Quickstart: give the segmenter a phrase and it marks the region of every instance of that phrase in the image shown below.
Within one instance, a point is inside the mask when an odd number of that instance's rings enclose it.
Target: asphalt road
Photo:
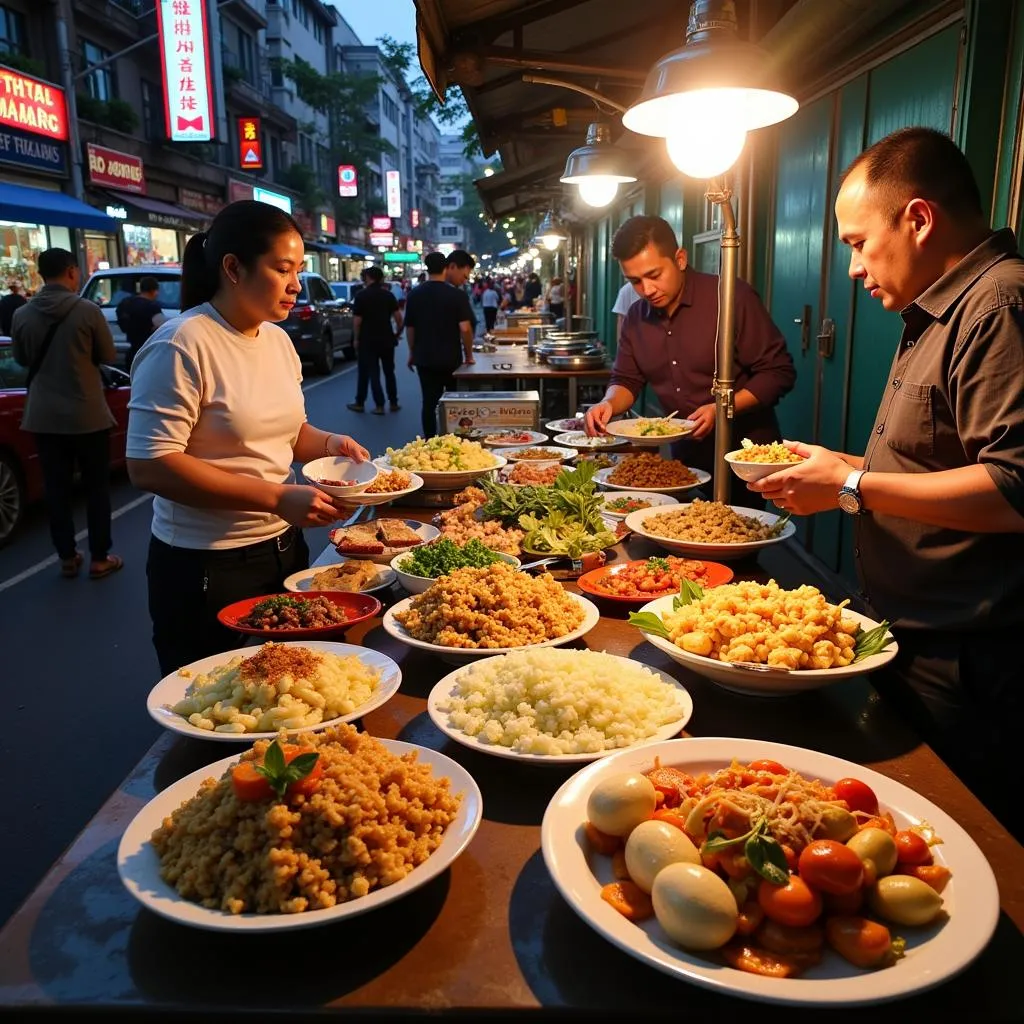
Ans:
[[[0,679],[5,713],[0,741],[0,776],[8,780],[5,796],[10,837],[4,845],[4,884],[0,891],[0,922],[6,921],[156,739],[160,729],[147,715],[144,698],[160,676],[151,642],[144,569],[151,524],[151,498],[133,488],[123,473],[116,475],[112,492],[114,551],[125,559],[125,569],[103,580],[90,581],[84,573],[73,582],[60,578],[42,509],[33,509],[24,530],[0,554]],[[381,416],[349,412],[344,406],[355,398],[355,365],[341,364],[330,377],[309,377],[304,385],[308,421],[322,428],[351,434],[378,456],[387,445],[402,445],[419,432],[420,406],[418,381],[403,363],[398,370],[401,411]],[[313,558],[326,545],[326,529],[306,531]],[[84,510],[79,504],[75,524],[84,528]]]

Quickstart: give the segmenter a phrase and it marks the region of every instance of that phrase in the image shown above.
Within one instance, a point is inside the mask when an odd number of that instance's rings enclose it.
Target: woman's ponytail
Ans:
[[[211,267],[207,257],[206,244],[208,235],[205,231],[192,236],[186,245],[182,262],[181,301],[181,312],[188,310],[212,299],[218,287],[218,274],[216,266]]]

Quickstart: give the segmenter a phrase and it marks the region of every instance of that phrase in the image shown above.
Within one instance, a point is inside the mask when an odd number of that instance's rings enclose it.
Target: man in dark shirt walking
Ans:
[[[478,324],[478,319],[473,311],[471,302],[465,288],[471,273],[475,266],[475,259],[465,250],[457,249],[448,254],[445,281],[455,287],[461,297],[463,312],[469,319],[473,336],[475,337]]]
[[[26,304],[27,300],[21,293],[21,287],[19,282],[13,280],[9,282],[9,292],[0,299],[0,335],[9,336],[11,332],[14,313],[20,308]]]
[[[444,391],[455,388],[454,372],[462,363],[473,364],[472,346],[473,336],[466,294],[446,282],[447,259],[443,253],[431,252],[424,258],[429,279],[411,290],[406,308],[405,327],[409,350],[408,365],[418,373],[423,397],[422,424],[424,438],[437,435],[436,406]]]
[[[130,370],[136,354],[153,332],[166,318],[157,299],[159,292],[159,283],[155,277],[148,276],[142,278],[139,284],[139,293],[128,296],[119,303],[116,310],[116,319],[129,344],[129,350],[126,360],[126,367]]]
[[[363,412],[368,389],[372,391],[375,403],[374,414],[384,415],[384,391],[381,386],[379,371],[383,370],[385,388],[391,411],[400,410],[394,365],[397,340],[402,330],[403,320],[397,300],[391,290],[383,286],[383,273],[380,267],[373,266],[366,269],[363,276],[367,286],[357,293],[354,300],[354,333],[358,364],[356,399],[346,407],[352,411]]]

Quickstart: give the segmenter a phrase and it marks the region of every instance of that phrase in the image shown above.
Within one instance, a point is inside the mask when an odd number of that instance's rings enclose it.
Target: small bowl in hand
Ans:
[[[788,462],[768,463],[739,460],[735,457],[744,453],[742,448],[725,454],[725,459],[735,474],[742,480],[746,482],[752,482],[757,481],[789,467],[798,464],[797,462]]]
[[[309,482],[330,495],[342,498],[365,491],[377,478],[380,469],[371,462],[357,463],[345,457],[324,457],[312,461],[304,465],[302,471],[304,476]]]

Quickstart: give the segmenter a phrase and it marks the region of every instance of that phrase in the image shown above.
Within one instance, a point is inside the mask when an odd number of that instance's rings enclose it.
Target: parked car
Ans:
[[[356,281],[334,281],[329,283],[329,287],[336,298],[347,303],[353,304],[355,296],[364,286],[362,282]]]
[[[26,394],[25,381],[29,370],[15,362],[10,337],[0,337],[0,547],[11,539],[23,518],[29,504],[40,499],[43,494],[43,483],[33,436],[20,429]],[[124,464],[130,390],[128,374],[115,367],[101,365],[99,369],[106,388],[106,398],[116,421],[110,437],[112,467],[120,467]]]
[[[329,374],[334,368],[336,354],[340,352],[346,360],[354,357],[352,302],[336,297],[325,279],[321,275],[303,271],[299,275],[301,287],[295,306],[280,325],[289,335],[300,358],[311,361],[318,373]]]
[[[89,277],[81,291],[82,296],[99,305],[111,329],[119,356],[123,362],[129,350],[129,344],[116,320],[116,308],[123,299],[132,294],[138,294],[140,280],[145,277],[155,277],[160,285],[157,299],[166,317],[170,318],[178,315],[180,311],[181,279],[181,268],[175,265],[159,264],[116,268],[96,271]]]

